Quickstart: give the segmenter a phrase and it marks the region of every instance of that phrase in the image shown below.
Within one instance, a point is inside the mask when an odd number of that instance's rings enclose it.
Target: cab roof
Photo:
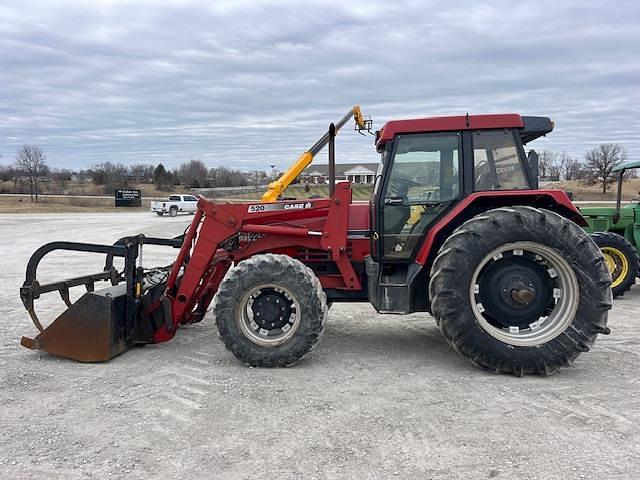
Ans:
[[[377,136],[376,143],[377,150],[381,151],[384,144],[391,140],[398,134],[419,133],[486,129],[516,128],[521,129],[521,137],[524,144],[553,130],[553,123],[548,117],[523,117],[518,114],[495,114],[448,116],[417,119],[397,120],[390,121],[385,124]]]
[[[618,172],[618,171],[631,169],[640,168],[640,161],[631,161],[616,166],[611,170],[614,172]]]

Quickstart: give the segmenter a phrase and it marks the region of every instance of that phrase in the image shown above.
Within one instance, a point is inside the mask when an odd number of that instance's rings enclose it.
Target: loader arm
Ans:
[[[277,180],[269,184],[267,191],[261,196],[261,201],[266,203],[271,202],[275,202],[282,193],[304,170],[313,160],[316,154],[322,150],[328,143],[330,139],[330,135],[328,131],[308,150],[303,153]],[[370,132],[372,124],[371,120],[367,119],[363,116],[359,105],[355,105],[335,126],[336,134],[353,116],[356,126],[356,130],[360,132],[364,130]]]
[[[359,290],[363,287],[349,260],[347,250],[347,237],[351,197],[350,182],[341,182],[336,185],[335,199],[318,199],[311,202],[297,202],[285,204],[297,212],[297,217],[316,217],[323,223],[316,231],[286,223],[292,218],[286,209],[257,211],[246,204],[215,204],[201,198],[198,203],[198,209],[182,243],[178,256],[167,279],[165,296],[171,307],[171,312],[163,326],[154,332],[154,342],[170,340],[179,326],[193,322],[192,315],[206,311],[222,280],[230,266],[255,254],[285,247],[302,247],[327,252],[339,273],[334,275],[320,276],[322,286],[348,290]],[[253,240],[247,240],[245,244],[232,247],[228,242],[239,234],[254,235]],[[156,308],[162,306],[157,302]]]

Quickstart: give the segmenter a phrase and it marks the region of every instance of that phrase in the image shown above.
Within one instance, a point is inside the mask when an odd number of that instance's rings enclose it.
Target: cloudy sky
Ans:
[[[52,166],[82,168],[101,161],[159,163],[173,167],[191,158],[202,158],[209,166],[226,165],[244,169],[267,168],[271,162],[283,169],[318,138],[331,120],[336,121],[357,102],[380,129],[386,120],[447,114],[509,112],[551,116],[558,126],[552,135],[531,145],[539,149],[552,149],[583,157],[584,151],[604,141],[624,144],[630,158],[639,158],[640,4],[636,1],[591,2],[583,0],[522,2],[504,1],[467,2],[389,1],[185,1],[60,1],[2,0],[0,12],[0,164],[12,164],[17,148],[25,143],[42,146]],[[372,140],[346,129],[338,138],[338,161],[377,161]]]

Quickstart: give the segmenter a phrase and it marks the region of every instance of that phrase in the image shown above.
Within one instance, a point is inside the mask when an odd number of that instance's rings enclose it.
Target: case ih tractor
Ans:
[[[612,290],[614,298],[622,295],[635,284],[636,277],[640,277],[640,258],[638,254],[638,248],[640,244],[640,203],[636,202],[628,204],[621,208],[622,189],[625,172],[632,169],[640,168],[640,162],[628,162],[614,167],[613,172],[618,174],[618,182],[616,200],[616,207],[595,207],[579,208],[588,223],[587,231],[591,233],[592,238],[601,249],[612,278]]]
[[[599,249],[582,228],[586,222],[563,191],[537,190],[536,153],[525,156],[523,145],[552,131],[554,125],[548,118],[501,114],[390,121],[377,133],[376,147],[383,161],[370,203],[352,203],[349,182],[330,183],[330,198],[260,203],[217,203],[200,198],[195,216],[183,236],[173,239],[150,238],[140,235],[121,239],[112,246],[57,241],[39,248],[29,262],[21,297],[40,333],[35,339],[23,338],[22,345],[81,361],[105,361],[136,345],[169,341],[181,325],[201,321],[211,304],[221,339],[236,357],[248,365],[273,367],[294,365],[318,345],[326,324],[328,305],[337,302],[370,302],[379,313],[430,312],[451,347],[477,365],[497,372],[549,375],[591,348],[598,334],[609,334],[606,324],[611,302],[611,278]],[[60,249],[106,254],[105,271],[50,284],[37,282],[37,265],[44,255]],[[45,329],[34,312],[34,300],[44,293],[58,291],[70,307]],[[145,244],[168,245],[180,250],[170,267],[145,269],[139,260]],[[329,143],[329,162],[334,165],[334,124],[319,143]],[[88,291],[74,303],[69,302],[69,287],[86,285]],[[116,271],[113,257],[124,257],[124,270]],[[94,283],[109,280],[112,286],[95,291]],[[361,121],[356,128],[369,129],[370,121]],[[315,151],[302,162],[310,162]]]

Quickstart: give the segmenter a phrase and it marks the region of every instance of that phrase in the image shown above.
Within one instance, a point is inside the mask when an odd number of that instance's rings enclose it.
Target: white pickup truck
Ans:
[[[179,213],[188,213],[192,214],[196,211],[198,198],[192,195],[170,195],[167,201],[161,201],[151,202],[150,210],[160,216],[167,214],[172,217],[174,217]]]

